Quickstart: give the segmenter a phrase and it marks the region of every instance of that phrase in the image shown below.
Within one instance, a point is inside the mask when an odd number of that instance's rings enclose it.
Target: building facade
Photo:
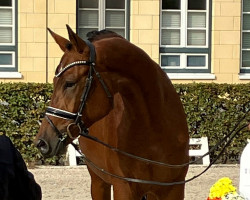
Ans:
[[[131,42],[143,49],[150,57],[160,65],[174,83],[203,82],[230,83],[246,83],[250,81],[250,0],[0,0],[0,82],[52,82],[55,69],[60,61],[62,52],[47,31],[47,26],[58,34],[67,38],[66,24],[70,25],[81,37],[85,38],[86,33],[92,30],[106,29],[115,31],[123,36]]]

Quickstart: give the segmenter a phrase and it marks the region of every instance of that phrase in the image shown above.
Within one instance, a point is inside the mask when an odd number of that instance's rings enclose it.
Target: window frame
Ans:
[[[206,11],[195,10],[191,10],[191,11],[187,9],[188,4],[186,0],[185,1],[181,0],[181,7],[180,9],[167,9],[163,10],[162,7],[162,1],[164,0],[161,0],[160,9],[160,47],[171,47],[176,48],[180,47],[185,48],[208,48],[209,42],[209,20],[209,14],[210,6],[209,4],[210,0],[206,0],[206,7],[207,7]],[[167,30],[167,29],[166,27],[162,27],[162,13],[164,13],[165,12],[180,12],[180,18],[181,22],[180,23],[180,33],[180,45],[166,45],[162,44],[162,30]],[[188,45],[187,42],[187,34],[188,30],[205,30],[206,34],[206,45],[201,46],[193,45]],[[188,13],[191,13],[189,12],[198,13],[206,13],[206,28],[188,28]],[[168,28],[169,29],[178,29],[176,28]],[[184,2],[186,3],[182,3],[182,2]]]
[[[206,13],[206,45],[202,46],[187,45],[188,18],[188,14],[190,10],[188,10],[188,1],[185,0],[185,3],[183,4],[184,0],[180,0],[181,2],[181,8],[180,10],[181,14],[180,30],[181,28],[180,41],[180,45],[162,45],[162,31],[164,27],[162,27],[162,16],[164,11],[168,12],[167,9],[162,9],[163,0],[161,0],[160,3],[160,46],[159,50],[160,54],[160,65],[165,72],[170,73],[211,73],[211,43],[212,11],[212,0],[206,0],[206,11],[202,11]],[[198,68],[200,67],[188,67],[187,65],[174,68],[163,66],[161,64],[161,57],[168,54],[181,55],[186,57],[189,55],[195,55],[199,56],[202,55],[206,55],[206,67]],[[180,61],[180,63],[184,64],[183,57]],[[201,11],[198,10],[193,10],[195,14],[196,13]],[[200,28],[194,28],[194,30],[198,30]],[[176,11],[171,9],[169,11]]]
[[[0,65],[0,73],[3,72],[15,72],[18,70],[17,67],[17,63],[18,57],[17,59],[18,51],[17,45],[18,39],[17,35],[18,19],[18,15],[17,17],[18,9],[17,0],[11,0],[12,2],[12,8],[11,6],[12,12],[12,25],[4,26],[0,26],[3,27],[12,27],[12,42],[10,43],[0,43],[0,54],[12,54],[12,65]],[[3,8],[5,9],[4,7],[1,7],[1,9]],[[8,9],[11,7],[7,7],[9,8],[5,8]]]
[[[160,59],[160,65],[162,69],[170,69],[183,70],[187,69],[185,70],[198,69],[207,69],[208,67],[208,54],[204,54],[188,53],[163,53],[165,54],[161,54]],[[163,56],[166,55],[180,56],[180,66],[166,66],[162,65],[162,56]],[[205,58],[205,66],[187,66],[187,60],[188,56],[204,56]]]
[[[0,51],[0,55],[8,54],[12,54],[12,64],[10,65],[1,65],[0,63],[0,69],[3,68],[14,68],[15,66],[15,52],[11,51]]]
[[[98,30],[109,29],[115,29],[124,28],[125,33],[124,31],[125,36],[124,37],[128,40],[129,40],[130,34],[129,35],[130,25],[130,0],[125,0],[125,8],[123,9],[113,9],[107,8],[106,10],[106,0],[98,0],[98,8],[94,9],[97,10],[98,10]],[[106,11],[124,11],[125,15],[125,26],[123,27],[111,27],[113,28],[106,27],[105,23],[106,17]],[[77,27],[76,30],[78,34],[80,33],[80,29],[81,29],[79,22],[79,15],[80,17],[79,11],[84,10],[90,10],[93,8],[80,8],[79,3],[80,0],[77,0],[76,13],[77,13],[76,26]],[[94,27],[93,30],[95,30]],[[88,28],[87,26],[86,28]],[[90,28],[91,30],[91,27]]]
[[[241,6],[241,49],[240,64],[240,73],[245,74],[246,74],[250,73],[250,66],[244,67],[243,66],[243,51],[249,51],[250,54],[250,48],[243,48],[243,34],[246,33],[250,33],[250,30],[243,30],[244,17],[243,19],[244,14],[248,14],[250,17],[250,11],[248,12],[244,12],[244,0],[243,0]]]

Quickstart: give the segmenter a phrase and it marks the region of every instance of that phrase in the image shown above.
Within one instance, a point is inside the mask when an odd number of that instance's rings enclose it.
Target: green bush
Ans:
[[[49,101],[52,91],[52,84],[14,83],[12,84],[8,83],[4,84],[3,82],[0,86],[0,134],[4,134],[10,137],[15,146],[20,152],[26,162],[34,162],[38,160],[43,159],[36,148],[33,143],[36,134],[37,134],[39,127],[39,122],[44,113],[45,107]]]
[[[221,138],[231,131],[237,122],[248,112],[245,120],[241,124],[250,121],[249,112],[250,106],[249,102],[250,98],[250,91],[249,93],[250,84],[198,84],[195,83],[191,84],[175,84],[174,86],[179,94],[186,112],[190,136],[195,137],[207,136],[209,140],[209,145],[211,149]],[[39,123],[44,114],[45,107],[47,106],[52,94],[52,84],[20,83],[0,83],[0,134],[4,134],[10,137],[14,144],[21,153],[26,162],[35,162],[40,161],[51,164],[56,164],[58,158],[56,158],[45,161],[34,146],[33,141],[39,129]],[[239,156],[246,144],[246,140],[249,136],[250,132],[245,129],[241,134],[237,135],[230,146],[226,150],[219,162],[226,163],[238,162]],[[213,159],[218,153],[218,149],[211,156]]]
[[[246,123],[247,121],[250,122],[250,84],[214,84],[216,83],[208,84],[195,83],[191,84],[175,84],[176,89],[179,94],[186,112],[190,136],[194,138],[203,136],[207,136],[209,141],[209,148],[213,147],[217,142],[230,132],[231,132],[237,123],[247,114],[245,119],[240,123],[239,127]],[[220,159],[220,163],[232,163],[238,162],[240,154],[245,146],[250,133],[246,128],[237,135]],[[217,152],[222,149],[220,148],[212,154],[210,158],[213,158],[219,153]]]

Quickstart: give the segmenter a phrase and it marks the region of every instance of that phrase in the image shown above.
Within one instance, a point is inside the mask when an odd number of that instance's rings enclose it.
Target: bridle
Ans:
[[[75,66],[81,65],[85,65],[89,66],[89,70],[88,74],[82,95],[80,99],[80,104],[77,112],[75,113],[49,106],[46,110],[45,117],[48,122],[57,134],[59,139],[57,145],[55,149],[55,154],[57,154],[59,148],[68,137],[72,139],[77,139],[71,134],[70,127],[73,126],[77,126],[79,130],[79,135],[101,144],[115,152],[122,154],[134,159],[153,164],[167,167],[174,168],[186,167],[190,164],[194,163],[193,161],[186,163],[175,165],[159,162],[140,157],[132,154],[127,153],[99,140],[98,138],[93,137],[88,134],[88,130],[84,123],[82,119],[82,113],[87,101],[92,84],[93,78],[94,73],[97,77],[109,99],[112,99],[112,96],[107,86],[100,75],[95,68],[95,49],[92,43],[87,40],[84,41],[88,46],[90,50],[90,57],[89,61],[81,60],[83,61],[77,61],[69,64],[56,74],[56,77],[60,77],[64,72],[71,68]],[[148,184],[163,186],[168,186],[175,185],[184,184],[191,181],[195,179],[207,171],[218,159],[225,149],[231,142],[234,137],[243,129],[247,127],[247,125],[242,126],[237,131],[236,129],[240,123],[246,116],[249,111],[249,109],[244,117],[237,123],[233,130],[229,133],[223,138],[208,152],[202,156],[197,160],[195,162],[201,159],[215,150],[218,146],[222,145],[222,141],[227,141],[222,150],[216,158],[210,162],[210,164],[207,168],[197,175],[189,179],[183,181],[171,182],[162,182],[146,180],[139,179],[119,176],[120,175],[113,174],[101,168],[96,165],[84,155],[82,154],[85,161],[94,168],[99,171],[105,174],[115,178],[120,179],[124,181],[137,183]],[[52,116],[68,120],[75,120],[67,126],[67,130],[66,134],[60,132],[49,117]],[[71,144],[81,153],[76,145],[72,142]]]
[[[90,50],[90,57],[89,61],[83,60],[73,62],[69,64],[65,67],[60,70],[55,76],[56,77],[60,77],[64,72],[73,67],[78,66],[86,65],[89,66],[89,70],[83,91],[83,92],[80,99],[80,104],[77,112],[75,113],[60,109],[51,106],[47,107],[46,111],[45,112],[45,118],[56,133],[59,139],[56,147],[55,154],[58,152],[59,148],[63,143],[66,139],[68,137],[73,140],[77,138],[72,135],[71,130],[70,130],[72,126],[74,126],[78,127],[79,131],[79,135],[88,135],[88,130],[83,121],[82,116],[83,109],[85,108],[86,102],[89,95],[93,80],[93,75],[95,74],[102,86],[106,94],[109,99],[112,99],[112,96],[107,86],[104,82],[99,72],[96,71],[95,66],[96,55],[94,46],[90,41],[86,40],[85,41]],[[60,132],[49,117],[50,116],[68,120],[73,120],[73,122],[68,125],[67,128],[67,132],[65,133]]]

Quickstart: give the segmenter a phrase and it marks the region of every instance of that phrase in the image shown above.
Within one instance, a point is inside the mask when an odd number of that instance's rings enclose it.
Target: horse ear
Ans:
[[[59,46],[64,53],[68,48],[70,45],[69,46],[70,42],[70,41],[55,33],[51,30],[52,29],[47,28],[51,35],[54,39],[55,41]]]
[[[80,53],[82,53],[83,52],[86,45],[86,43],[75,33],[73,31],[70,27],[69,25],[66,25],[68,32],[69,38],[71,42],[76,48],[76,50]]]

